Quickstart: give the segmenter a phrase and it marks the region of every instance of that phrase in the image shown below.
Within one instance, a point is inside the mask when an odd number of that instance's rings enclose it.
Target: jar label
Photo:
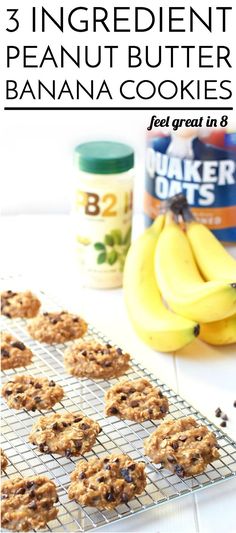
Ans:
[[[130,246],[131,238],[132,194],[132,185],[130,181],[115,186],[112,184],[111,190],[106,186],[89,186],[88,182],[81,180],[76,191],[76,197],[74,209],[74,216],[77,246],[78,255],[81,269],[85,284],[96,287],[113,287],[122,285],[122,274],[126,255]]]

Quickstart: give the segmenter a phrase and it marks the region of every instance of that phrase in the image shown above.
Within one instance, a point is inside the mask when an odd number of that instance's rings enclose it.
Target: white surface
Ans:
[[[134,334],[127,318],[121,290],[107,291],[96,291],[79,288],[79,276],[71,247],[70,222],[68,216],[18,216],[2,218],[3,237],[2,242],[2,272],[6,274],[19,273],[26,275],[29,288],[45,287],[61,301],[65,307],[79,311],[91,322],[115,341],[124,347],[138,359],[213,421],[220,422],[214,416],[215,409],[219,406],[229,415],[227,431],[231,437],[236,438],[236,409],[232,407],[236,397],[236,346],[219,349],[208,346],[198,341],[175,354],[159,354],[144,346]],[[100,529],[105,532],[118,532],[193,533],[234,533],[236,526],[236,510],[235,505],[236,479],[205,490],[193,496],[188,496],[137,516]],[[142,231],[142,219],[137,219],[136,232]]]

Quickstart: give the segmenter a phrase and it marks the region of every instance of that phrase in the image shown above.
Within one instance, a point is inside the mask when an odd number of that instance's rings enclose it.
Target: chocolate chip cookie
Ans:
[[[219,458],[219,454],[217,442],[215,435],[209,431],[206,426],[197,424],[196,420],[191,417],[187,417],[181,419],[164,422],[158,427],[150,437],[145,440],[144,444],[145,454],[149,456],[154,463],[161,463],[167,469],[175,473],[181,477],[185,477],[198,474],[203,472],[209,463]]]
[[[66,311],[60,312],[46,312],[37,316],[29,322],[28,327],[29,332],[32,337],[40,342],[44,342],[49,344],[62,343],[82,337],[85,333],[87,329],[87,324],[83,319],[76,315],[70,313]]]
[[[3,448],[0,448],[0,452],[1,464],[1,471],[5,471],[7,467],[8,463],[8,461],[7,457],[2,449]]]
[[[48,409],[52,407],[63,398],[64,394],[63,388],[52,380],[48,380],[47,378],[38,378],[28,375],[15,375],[11,380],[3,385],[2,390],[2,395],[6,400],[9,407],[19,410],[20,409],[25,409],[29,411]]]
[[[19,292],[14,292],[9,290],[1,293],[1,313],[9,318],[31,318],[36,316],[39,310],[41,304],[39,300],[31,291]]]
[[[116,348],[108,344],[103,344],[96,342],[77,341],[65,351],[64,358],[65,366],[69,373],[78,377],[83,377],[99,379],[106,379],[119,376],[125,373],[129,368],[130,355],[128,353],[124,353],[120,348]]]
[[[57,413],[52,415],[40,417],[33,426],[28,440],[34,445],[37,445],[40,451],[44,453],[55,453],[69,457],[82,455],[93,447],[97,436],[101,429],[98,423],[87,417],[82,412],[72,413],[65,412],[62,414]]]
[[[105,414],[108,416],[116,416],[122,419],[132,420],[140,422],[151,419],[159,419],[164,417],[168,411],[168,400],[159,389],[154,387],[146,378],[142,378],[132,381],[122,381],[116,384],[107,391],[105,395],[105,400],[106,404],[105,409]]]
[[[99,509],[112,509],[122,503],[126,503],[135,496],[142,493],[146,485],[145,464],[140,462],[133,461],[128,455],[118,454],[114,454],[99,458],[93,458],[86,461],[85,460],[79,461],[71,475],[71,482],[68,492],[69,499],[74,499],[79,503],[83,505],[95,507]]]
[[[25,346],[24,343],[19,340],[9,333],[7,332],[1,332],[1,369],[4,370],[20,367],[24,367],[31,364],[33,355],[30,349]]]
[[[1,495],[2,499],[1,506],[1,524],[3,528],[9,529],[15,531],[29,531],[33,529],[37,529],[44,528],[48,522],[56,518],[58,511],[54,506],[58,499],[55,483],[42,475],[36,476],[25,478],[16,477],[6,481],[2,485]]]

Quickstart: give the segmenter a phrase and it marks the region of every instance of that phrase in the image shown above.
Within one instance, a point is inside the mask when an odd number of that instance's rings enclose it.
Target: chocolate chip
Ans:
[[[65,456],[69,458],[71,457],[72,453],[70,449],[66,449],[65,452]]]
[[[228,417],[227,414],[224,414],[221,416],[222,420],[228,421]]]
[[[11,395],[13,391],[9,390],[6,390],[5,393],[6,397],[7,396]]]
[[[1,348],[1,356],[4,357],[8,357],[6,358],[10,357],[10,354],[8,350],[3,348],[2,350]]]
[[[107,343],[106,346],[108,349],[112,348],[112,345],[109,343]]]
[[[51,425],[53,426],[51,426],[54,431],[58,431],[60,428],[59,424],[56,422]]]
[[[173,456],[169,455],[167,457],[167,461],[171,463],[177,462],[176,461],[176,460]]]
[[[79,479],[83,480],[84,478],[85,480],[86,476],[85,472],[82,471],[79,475],[79,477],[78,475]]]
[[[33,487],[34,485],[34,481],[27,481],[26,484],[27,489],[29,489]]]
[[[80,353],[84,356],[87,356],[87,352],[88,351],[84,350]]]
[[[36,389],[42,389],[42,385],[39,383],[35,383],[35,385],[34,385]]]
[[[107,498],[105,499],[109,502],[111,502],[115,501],[115,498],[112,492],[108,492],[105,497]]]
[[[161,413],[163,413],[163,414],[167,412],[168,411],[168,407],[165,405],[161,405],[160,408]]]
[[[201,441],[202,440],[202,436],[196,436],[195,439],[197,441]]]
[[[104,458],[103,462],[105,463],[105,464],[109,462],[109,459],[108,458]]]
[[[218,407],[215,411],[215,415],[216,417],[220,417],[222,413],[221,409],[219,408]]]
[[[48,316],[50,314],[48,312],[44,312],[43,315],[44,316]]]
[[[127,494],[123,493],[121,496],[121,501],[125,503],[127,503],[129,500],[129,498]]]
[[[184,470],[182,466],[178,464],[176,466],[175,464],[174,470],[176,474],[180,477],[184,477]]]
[[[111,407],[109,410],[109,411],[111,415],[115,415],[119,413],[119,410],[115,407]]]
[[[105,477],[104,476],[100,476],[102,477],[97,478],[97,482],[101,483],[105,481]]]
[[[120,471],[120,475],[124,478],[126,482],[130,483],[134,480],[133,479],[130,474],[129,470],[126,468],[121,468]]]
[[[106,361],[101,365],[105,368],[109,368],[108,367],[112,366],[112,362],[110,361]]]
[[[51,387],[54,387],[56,384],[52,379],[49,383],[50,388]]]
[[[184,442],[187,440],[187,436],[185,435],[180,435],[178,438],[179,441]]]
[[[78,440],[74,441],[75,446],[77,450],[80,450],[82,446],[82,441],[81,440]]]
[[[39,447],[40,452],[47,453],[49,451],[49,447],[45,444],[40,444]]]
[[[131,387],[128,391],[128,394],[133,394],[135,392],[135,388]]]
[[[74,419],[74,423],[80,422],[82,419],[82,417],[77,417]]]
[[[136,466],[133,462],[132,464],[128,466],[128,469],[132,471],[135,470]]]
[[[133,408],[138,407],[139,406],[139,402],[135,400],[134,400],[130,402],[130,406]]]
[[[117,348],[116,350],[117,354],[121,355],[123,352],[121,348]]]
[[[41,401],[41,397],[40,396],[36,396],[34,399],[36,403],[40,403]]]
[[[119,464],[120,460],[121,459],[117,458],[116,459],[115,458],[113,462]]]
[[[37,505],[35,501],[34,500],[28,504],[28,508],[34,510],[38,509],[37,508]]]
[[[163,398],[163,394],[162,391],[159,390],[159,398]]]
[[[106,464],[106,466],[104,466],[104,469],[107,470],[111,470],[111,465],[110,464]]]
[[[12,347],[14,347],[22,351],[24,351],[26,347],[25,347],[24,343],[23,343],[20,341],[14,341],[10,343]]]
[[[16,392],[19,393],[23,393],[24,391],[23,387],[20,387],[16,389]]]
[[[51,318],[50,321],[52,325],[56,325],[58,322],[59,321],[58,318]]]
[[[17,495],[21,495],[25,494],[26,489],[24,488],[26,487],[21,487],[14,493]]]
[[[9,312],[5,312],[4,314],[7,318],[11,318],[11,314]]]
[[[173,442],[171,445],[174,450],[177,450],[179,446],[177,442]]]
[[[153,415],[153,411],[150,407],[148,410],[148,413],[151,417]]]
[[[192,462],[194,462],[194,463],[198,461],[200,458],[200,454],[196,453],[194,454],[193,454],[191,458]]]
[[[123,401],[127,399],[127,396],[123,394],[122,394],[120,398],[121,401]]]
[[[63,421],[62,424],[63,427],[68,427],[70,424]]]
[[[34,489],[31,489],[29,492],[29,497],[31,498],[35,496],[36,494]]]
[[[224,419],[220,424],[221,427],[226,427],[227,425],[226,421]]]
[[[76,323],[80,320],[79,319],[78,317],[75,317],[71,320],[74,320],[72,321]]]
[[[90,425],[85,423],[82,423],[80,426],[80,427],[82,430],[86,430],[90,428]]]

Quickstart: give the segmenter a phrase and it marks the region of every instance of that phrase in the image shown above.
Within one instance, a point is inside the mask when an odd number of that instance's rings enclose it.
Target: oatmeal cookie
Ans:
[[[42,475],[34,476],[27,478],[16,477],[5,481],[2,485],[1,495],[2,499],[1,506],[1,524],[3,528],[9,529],[15,531],[28,531],[34,529],[38,529],[45,528],[48,522],[56,518],[58,511],[54,506],[58,499],[55,483]]]
[[[44,342],[49,344],[62,343],[82,337],[85,333],[87,329],[87,324],[83,319],[76,315],[70,313],[66,311],[45,313],[39,315],[30,321],[28,325],[28,331],[32,337],[40,342]]]
[[[1,313],[9,318],[31,318],[36,316],[39,310],[41,303],[37,297],[33,293],[29,291],[21,292],[14,292],[10,290],[1,293]]]
[[[7,457],[2,449],[3,448],[0,448],[1,464],[1,471],[5,471],[7,467],[8,463],[8,461]]]
[[[128,455],[118,454],[113,454],[100,458],[92,458],[87,461],[83,460],[78,463],[71,475],[71,483],[69,487],[68,495],[70,499],[74,499],[79,503],[83,505],[95,507],[99,509],[112,509],[122,503],[126,503],[135,496],[142,493],[146,485],[145,464],[140,462],[133,461]]]
[[[44,453],[55,453],[69,457],[82,455],[93,447],[97,436],[101,429],[98,423],[87,417],[82,412],[72,413],[65,412],[62,414],[57,413],[52,415],[40,417],[33,426],[28,440],[34,445],[37,445],[40,451]]]
[[[114,385],[106,392],[105,397],[106,406],[105,407],[105,414],[108,416],[116,416],[122,419],[133,420],[139,422],[151,419],[159,419],[164,417],[168,411],[168,400],[159,389],[154,387],[146,378],[141,378],[133,381],[122,381]]]
[[[63,398],[64,394],[63,388],[52,380],[48,380],[47,378],[38,378],[28,375],[16,375],[11,378],[11,380],[3,385],[2,390],[2,395],[6,400],[9,407],[19,410],[20,409],[25,409],[29,411],[48,409],[52,407]]]
[[[96,342],[77,341],[65,351],[64,358],[65,366],[69,373],[78,377],[82,377],[102,379],[117,377],[125,373],[129,368],[130,355],[128,353],[124,353],[120,348],[116,348],[108,344],[103,344]]]
[[[1,332],[1,369],[4,370],[20,367],[24,367],[31,364],[33,355],[30,349],[25,346],[24,343],[19,340],[9,333],[7,332]]]
[[[167,469],[175,473],[181,477],[185,477],[198,474],[203,472],[209,463],[219,458],[219,454],[217,442],[215,435],[209,431],[206,426],[197,424],[196,420],[191,417],[188,417],[177,420],[170,420],[161,424],[144,443],[145,454],[149,456],[154,463],[161,463]]]

